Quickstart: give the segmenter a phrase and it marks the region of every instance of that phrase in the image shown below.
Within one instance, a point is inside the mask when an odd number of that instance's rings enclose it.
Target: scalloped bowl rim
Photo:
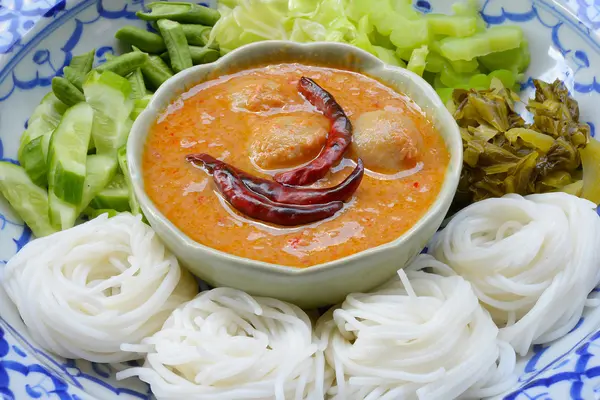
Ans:
[[[145,109],[134,122],[127,144],[127,160],[129,167],[129,173],[134,189],[135,194],[145,215],[149,213],[167,229],[169,235],[173,235],[189,249],[196,251],[208,252],[218,256],[227,261],[245,263],[247,267],[260,269],[273,273],[294,276],[312,274],[328,269],[342,268],[350,260],[363,257],[379,252],[384,252],[400,246],[412,235],[418,231],[443,210],[445,203],[453,198],[459,181],[462,164],[462,141],[458,127],[454,119],[430,84],[416,74],[404,68],[389,65],[364,50],[347,44],[334,42],[322,42],[302,43],[272,40],[248,44],[228,53],[213,63],[198,65],[178,73],[161,85],[155,93]],[[407,78],[419,87],[437,109],[441,109],[441,119],[444,123],[451,122],[454,126],[446,127],[459,139],[452,143],[444,139],[450,158],[442,186],[434,202],[423,216],[409,229],[392,241],[331,261],[303,268],[275,264],[234,255],[202,244],[192,239],[183,232],[160,211],[145,191],[141,164],[130,149],[136,146],[144,146],[149,129],[166,106],[191,88],[187,88],[182,91],[183,84],[189,77],[214,71],[221,67],[236,63],[237,59],[247,54],[251,54],[284,46],[288,46],[306,52],[317,49],[333,48],[337,47],[342,48],[368,65],[373,78],[377,79],[378,71],[391,71]],[[258,65],[269,65],[268,61]],[[198,80],[196,85],[203,81]]]

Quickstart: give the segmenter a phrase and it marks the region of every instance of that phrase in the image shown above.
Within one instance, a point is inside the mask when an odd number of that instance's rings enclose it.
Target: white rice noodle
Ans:
[[[399,399],[442,400],[453,399],[465,394],[467,398],[497,395],[514,383],[515,354],[511,347],[497,340],[498,330],[488,314],[480,305],[468,282],[458,276],[444,277],[416,270],[433,258],[429,256],[421,255],[407,272],[400,270],[397,278],[371,293],[349,295],[339,308],[328,311],[317,323],[316,332],[320,339],[327,343],[326,360],[335,370],[336,382],[329,392],[330,398],[336,400],[395,400]]]
[[[141,358],[137,353],[120,351],[121,343],[136,343],[159,330],[174,308],[194,297],[197,292],[197,284],[190,274],[180,268],[175,257],[167,251],[150,227],[131,214],[121,214],[109,219],[105,215],[70,229],[31,242],[9,261],[0,280],[17,308],[33,339],[45,349],[65,358],[81,358],[96,362],[119,362]]]
[[[333,372],[326,368],[323,351],[313,340],[312,325],[307,315],[298,307],[275,299],[254,297],[238,290],[227,288],[219,288],[202,292],[193,300],[176,309],[160,331],[143,341],[142,345],[122,347],[127,350],[147,353],[144,365],[118,373],[118,379],[136,376],[150,384],[153,393],[158,399],[223,400],[270,399],[285,400],[300,399],[322,400],[333,379]]]
[[[528,196],[508,195],[502,198],[484,200],[465,208],[452,219],[445,229],[436,235],[429,247],[429,252],[445,264],[433,268],[434,272],[448,276],[458,274],[471,283],[478,298],[489,311],[500,330],[499,337],[511,344],[519,355],[525,355],[532,344],[546,343],[563,336],[576,325],[586,304],[588,294],[597,285],[600,278],[600,219],[595,211],[596,206],[588,201],[562,192]],[[587,305],[597,305],[598,300],[589,300]]]

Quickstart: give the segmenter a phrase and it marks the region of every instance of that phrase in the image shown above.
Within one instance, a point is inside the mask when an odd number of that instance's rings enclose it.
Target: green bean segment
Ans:
[[[99,72],[110,71],[124,77],[141,67],[148,61],[148,54],[141,52],[132,52],[115,57],[109,60],[95,69]]]
[[[220,54],[217,50],[210,48],[194,46],[189,46],[189,50],[191,57],[193,65],[197,65],[209,63],[216,61],[219,58]],[[161,58],[165,59],[165,54],[168,59],[168,53],[162,53]]]
[[[141,51],[149,53],[160,53],[166,50],[165,42],[161,36],[155,33],[149,32],[141,28],[133,26],[125,26],[117,31],[115,35],[116,38],[140,49]]]
[[[191,46],[204,46],[209,42],[210,33],[212,28],[207,26],[198,25],[192,24],[180,24],[184,32],[187,42]]]
[[[132,99],[140,99],[146,95],[146,88],[143,75],[140,68],[139,68],[127,76],[128,81],[131,85],[131,95]]]
[[[182,28],[179,22],[163,19],[158,21],[158,26],[165,41],[171,64],[172,69],[177,73],[193,66],[192,60],[188,45]]]
[[[220,16],[219,12],[210,8],[186,2],[154,2],[147,5],[150,10],[148,13],[138,12],[136,14],[140,19],[148,21],[156,21],[162,19],[168,19],[183,23],[199,24],[213,26],[219,20]]]
[[[167,80],[173,76],[173,72],[166,63],[162,60],[160,56],[150,56],[148,61],[145,65],[141,67],[141,70],[145,80],[152,88],[157,89]]]
[[[52,88],[53,92],[58,99],[65,104],[69,106],[72,106],[78,103],[86,101],[84,95],[79,89],[66,79],[62,77],[54,77],[52,80]]]
[[[94,59],[95,53],[95,48],[89,52],[73,57],[70,62],[69,66],[64,67],[63,71],[64,77],[76,87],[80,90],[82,90],[82,85],[86,75],[90,72],[93,66]]]

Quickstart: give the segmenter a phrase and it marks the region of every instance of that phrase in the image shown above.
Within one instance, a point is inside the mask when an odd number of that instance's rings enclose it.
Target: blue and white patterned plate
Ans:
[[[118,51],[113,35],[119,27],[128,24],[140,24],[134,13],[145,5],[143,0],[0,0],[0,159],[15,162],[19,137],[26,125],[28,116],[49,88],[51,80],[70,60],[73,55],[95,48],[97,61],[103,60],[106,54]],[[579,102],[583,119],[591,125],[593,132],[600,123],[600,83],[596,80],[595,71],[600,71],[600,0],[487,0],[482,5],[482,13],[487,23],[493,25],[510,23],[522,26],[529,40],[533,58],[523,88],[531,91],[530,79],[534,77],[550,81],[557,77],[564,80]],[[134,379],[117,382],[113,375],[123,365],[107,365],[59,358],[42,351],[29,337],[13,305],[0,287],[0,396],[1,400],[24,399],[142,399],[153,398],[147,385]],[[535,346],[529,356],[519,361],[520,380],[518,384],[502,398],[513,400],[572,399],[600,399],[600,308],[588,308],[576,328],[562,339],[550,345]],[[0,267],[31,239],[31,232],[10,209],[4,200],[0,198]],[[419,1],[414,5],[423,12],[447,12],[452,0]]]

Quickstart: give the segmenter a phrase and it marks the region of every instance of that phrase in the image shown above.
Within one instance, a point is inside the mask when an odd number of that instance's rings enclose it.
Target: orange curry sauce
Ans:
[[[277,264],[302,268],[334,260],[393,241],[415,224],[431,206],[440,190],[449,160],[449,156],[443,140],[416,104],[407,97],[394,91],[375,80],[353,72],[294,64],[284,64],[244,71],[200,84],[181,96],[161,115],[149,134],[143,158],[145,188],[150,197],[163,214],[187,235],[199,243],[234,255]],[[335,97],[353,123],[362,113],[379,110],[394,110],[410,117],[422,139],[420,161],[415,168],[386,175],[367,170],[360,186],[351,201],[347,202],[343,210],[330,219],[306,226],[283,228],[248,219],[231,208],[215,190],[211,177],[202,170],[186,162],[185,156],[192,153],[208,153],[252,174],[266,178],[282,170],[263,170],[250,156],[251,149],[263,147],[267,156],[286,157],[270,147],[275,141],[268,138],[256,139],[268,129],[273,130],[272,118],[295,116],[299,121],[310,120],[306,125],[328,129],[328,121],[297,93],[296,85],[301,76],[310,77]],[[345,159],[315,186],[332,186],[342,181],[354,168],[356,158],[349,151]],[[306,152],[305,163],[317,154],[325,139],[313,139],[304,141],[312,150]],[[257,91],[251,91],[257,81],[261,85]],[[286,161],[275,159],[281,169]],[[314,155],[314,146],[320,147]]]

